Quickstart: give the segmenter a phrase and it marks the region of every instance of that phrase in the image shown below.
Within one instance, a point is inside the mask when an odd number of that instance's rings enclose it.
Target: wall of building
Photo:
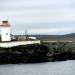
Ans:
[[[1,32],[1,41],[11,41],[10,32],[10,28],[8,27],[2,27]]]

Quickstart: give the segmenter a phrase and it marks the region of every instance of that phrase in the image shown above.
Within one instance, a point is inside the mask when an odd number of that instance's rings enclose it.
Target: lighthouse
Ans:
[[[0,24],[1,30],[1,41],[11,41],[11,36],[10,27],[10,23],[9,25],[8,20],[3,20],[1,26]]]

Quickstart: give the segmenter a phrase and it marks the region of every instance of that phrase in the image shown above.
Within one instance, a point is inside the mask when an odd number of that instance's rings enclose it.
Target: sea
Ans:
[[[68,61],[64,61],[52,62],[40,63],[28,64],[12,64],[0,65],[0,75],[75,75],[75,60],[66,60]]]

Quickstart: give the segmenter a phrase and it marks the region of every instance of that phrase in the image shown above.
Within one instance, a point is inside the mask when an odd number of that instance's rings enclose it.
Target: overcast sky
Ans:
[[[13,34],[24,34],[25,30],[26,28],[28,32],[30,34],[54,34],[59,35],[57,34],[63,35],[61,34],[66,34],[70,33],[75,32],[75,0],[0,0],[0,21],[1,21],[6,18],[6,20],[7,18],[12,27]]]

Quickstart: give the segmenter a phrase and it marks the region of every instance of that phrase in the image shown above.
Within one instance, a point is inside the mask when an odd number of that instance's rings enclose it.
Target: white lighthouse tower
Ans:
[[[1,30],[1,41],[11,41],[11,37],[10,26],[8,22],[8,20],[3,20],[1,26],[0,24]]]

